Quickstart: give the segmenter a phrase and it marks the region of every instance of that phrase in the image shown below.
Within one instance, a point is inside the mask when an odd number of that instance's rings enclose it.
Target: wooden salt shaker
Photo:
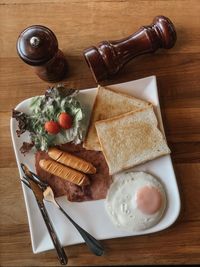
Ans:
[[[28,64],[34,67],[36,74],[43,80],[50,82],[57,82],[63,79],[67,72],[67,62],[61,50],[58,49],[58,42],[56,37],[54,33],[48,28],[44,26],[38,25],[33,25],[23,30],[19,36],[17,42],[17,50],[18,54],[23,61]]]
[[[175,28],[172,22],[166,17],[162,16],[158,16],[154,18],[152,25],[144,26],[140,28],[137,32],[131,35],[126,38],[120,40],[110,41],[103,41],[96,46],[85,49],[83,53],[87,63],[97,83],[98,82],[104,80],[115,74],[129,61],[137,56],[142,55],[146,53],[152,53],[161,48],[169,49],[173,47],[176,41],[176,33]]]

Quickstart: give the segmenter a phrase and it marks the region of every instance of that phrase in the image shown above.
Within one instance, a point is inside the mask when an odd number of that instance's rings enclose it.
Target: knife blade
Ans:
[[[48,215],[48,213],[43,202],[43,193],[42,191],[37,184],[35,184],[30,178],[29,180],[29,184],[35,196],[38,206],[40,210],[45,223],[50,236],[55,248],[56,249],[59,260],[62,265],[66,265],[68,261],[67,255],[66,255],[64,250],[60,243],[52,224]]]

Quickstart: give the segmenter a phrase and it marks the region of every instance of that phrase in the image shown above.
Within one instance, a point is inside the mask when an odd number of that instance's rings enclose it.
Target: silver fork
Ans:
[[[39,208],[41,212],[43,219],[45,223],[50,236],[54,246],[57,252],[58,258],[60,262],[62,265],[66,265],[68,261],[68,258],[56,234],[56,232],[54,228],[48,215],[48,213],[43,202],[44,197],[42,192],[38,185],[26,176],[21,179],[21,183],[22,182],[28,187],[31,189],[34,195],[37,202]]]
[[[98,241],[91,235],[76,223],[65,211],[56,200],[54,196],[53,190],[51,188],[48,184],[42,181],[41,180],[37,175],[29,170],[26,165],[22,164],[21,165],[22,169],[25,175],[29,177],[29,179],[30,179],[36,182],[40,187],[43,192],[44,200],[52,203],[63,213],[74,226],[85,241],[91,252],[92,252],[96,255],[99,256],[103,255],[104,251],[104,249],[100,242]]]

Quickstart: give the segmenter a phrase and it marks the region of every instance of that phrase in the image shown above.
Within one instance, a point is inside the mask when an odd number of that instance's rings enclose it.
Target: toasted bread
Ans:
[[[108,89],[109,88],[99,86],[96,98],[94,104],[92,113],[88,130],[86,137],[83,143],[84,148],[91,150],[95,150],[100,151],[102,150],[98,139],[95,127],[95,122],[113,117],[130,111],[135,111],[149,107],[151,104],[148,102],[144,101],[123,93],[118,92],[114,90]]]
[[[158,123],[152,107],[143,110],[125,113],[125,114],[109,119],[96,122],[95,126],[96,126],[98,137],[102,147],[103,152],[109,167],[109,171],[111,175],[121,171],[140,164],[158,157],[170,153],[170,149],[168,147],[165,139],[160,131],[157,127]]]

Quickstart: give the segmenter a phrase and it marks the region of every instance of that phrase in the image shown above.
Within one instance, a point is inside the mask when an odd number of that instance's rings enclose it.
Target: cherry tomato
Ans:
[[[72,127],[72,118],[68,113],[64,112],[63,112],[59,115],[58,121],[60,126],[64,129],[68,129]]]
[[[45,126],[45,130],[50,134],[56,134],[60,132],[60,127],[58,123],[54,121],[51,120],[51,121],[46,122],[44,128]]]

